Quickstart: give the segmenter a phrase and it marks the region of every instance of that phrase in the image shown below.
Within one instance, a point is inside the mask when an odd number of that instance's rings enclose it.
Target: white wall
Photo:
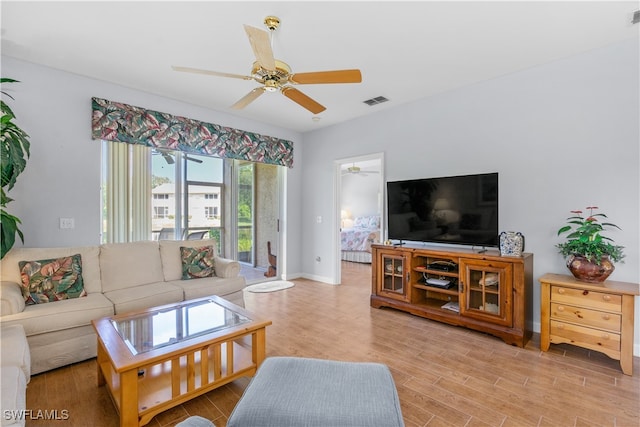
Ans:
[[[341,197],[341,209],[347,209],[351,214],[351,220],[363,216],[380,215],[378,204],[380,175],[378,174],[346,174],[341,177],[342,190]]]
[[[17,117],[16,122],[30,135],[31,153],[26,169],[19,177],[16,185],[9,195],[15,200],[8,205],[9,212],[21,218],[26,247],[44,247],[86,245],[94,245],[100,243],[100,173],[101,163],[100,142],[91,138],[91,97],[98,97],[177,115],[294,141],[294,168],[287,169],[287,203],[282,221],[287,230],[287,246],[291,251],[287,263],[289,275],[300,274],[300,225],[301,169],[300,162],[302,150],[301,135],[296,132],[156,96],[147,93],[2,56],[2,76],[21,81],[3,86],[16,100],[7,100]],[[75,229],[59,229],[59,217],[71,217],[75,219]]]
[[[568,273],[564,261],[553,246],[561,241],[556,234],[571,210],[597,205],[623,230],[609,233],[616,243],[625,246],[626,263],[617,265],[611,280],[640,282],[639,258],[640,174],[639,42],[636,38],[573,57],[480,83],[328,128],[305,134],[303,162],[303,271],[311,277],[323,277],[330,281],[336,277],[332,237],[336,225],[328,221],[318,224],[313,220],[318,216],[329,219],[335,211],[332,198],[333,160],[375,152],[385,152],[385,179],[390,180],[495,172],[499,172],[499,226],[501,230],[521,231],[526,237],[526,251],[534,253],[534,307],[539,308],[540,293],[537,279],[546,272]],[[635,328],[635,354],[640,355],[640,327]],[[539,331],[539,309],[534,311],[534,323]],[[636,326],[640,318],[639,301],[636,297]],[[314,261],[320,255],[322,262]]]

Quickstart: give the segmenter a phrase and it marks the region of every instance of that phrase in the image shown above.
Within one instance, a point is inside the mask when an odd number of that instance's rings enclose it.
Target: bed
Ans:
[[[371,244],[380,242],[380,216],[375,215],[371,216],[356,217],[352,227],[345,227],[341,229],[341,259],[345,261],[364,263],[371,263]]]

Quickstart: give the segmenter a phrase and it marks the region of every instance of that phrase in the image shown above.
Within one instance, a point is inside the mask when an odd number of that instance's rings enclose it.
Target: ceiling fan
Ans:
[[[255,88],[230,107],[234,109],[243,109],[265,92],[274,92],[279,90],[282,94],[314,114],[320,113],[327,108],[292,86],[302,84],[360,83],[362,79],[360,70],[354,69],[298,73],[292,73],[291,69],[288,64],[274,58],[271,43],[271,37],[280,24],[279,18],[272,16],[268,16],[264,19],[264,23],[270,32],[265,31],[248,25],[244,26],[256,59],[252,66],[251,74],[247,76],[243,75],[177,66],[172,66],[173,70],[177,71],[249,80],[255,80],[263,86]]]
[[[359,167],[354,164],[352,166],[348,167],[343,171],[342,175],[355,175],[366,176],[369,174],[376,174],[380,172],[376,170],[363,170]]]
[[[171,165],[175,163],[175,156],[173,152],[165,150],[158,149],[154,149],[151,154],[159,154],[163,157],[167,164]],[[199,159],[191,157],[187,155],[184,155],[184,159],[198,163],[203,163],[203,161]]]

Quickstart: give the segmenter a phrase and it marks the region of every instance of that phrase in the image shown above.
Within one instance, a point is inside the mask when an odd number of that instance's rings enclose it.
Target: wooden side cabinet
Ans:
[[[633,369],[634,310],[634,297],[640,294],[640,285],[633,283],[613,281],[606,281],[602,283],[589,283],[579,281],[572,276],[556,274],[545,274],[539,280],[541,287],[541,351],[548,351],[550,344],[566,343],[603,353],[615,360],[619,360],[623,374],[632,375]]]

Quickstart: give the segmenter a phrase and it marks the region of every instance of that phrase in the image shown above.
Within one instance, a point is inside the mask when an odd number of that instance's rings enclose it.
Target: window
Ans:
[[[157,240],[162,233],[163,238],[180,239],[195,231],[207,231],[218,240],[220,254],[223,246],[223,221],[222,214],[224,159],[169,151],[162,151],[139,145],[103,141],[103,220],[102,243]]]
[[[218,215],[218,207],[210,206],[206,206],[205,209],[205,215],[207,219],[215,219]]]
[[[153,209],[153,219],[164,219],[169,217],[169,208],[164,206],[154,206]]]

